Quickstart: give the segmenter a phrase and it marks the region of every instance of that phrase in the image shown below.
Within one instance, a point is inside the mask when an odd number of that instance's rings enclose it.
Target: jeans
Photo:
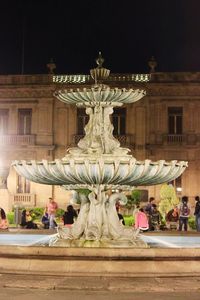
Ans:
[[[184,217],[180,216],[179,221],[179,231],[182,231],[182,227],[184,226],[184,231],[187,231],[188,223],[188,217]]]
[[[199,233],[200,230],[200,215],[195,215],[196,223],[196,228]]]
[[[55,224],[54,220],[55,218],[55,214],[51,214],[50,216],[49,214],[49,229],[54,229],[55,228]]]

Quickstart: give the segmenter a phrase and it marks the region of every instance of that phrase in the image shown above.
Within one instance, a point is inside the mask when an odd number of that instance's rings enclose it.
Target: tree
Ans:
[[[178,196],[177,198],[176,192],[173,186],[173,185],[164,183],[161,187],[160,194],[160,200],[161,198],[159,205],[159,210],[162,215],[163,218],[165,219],[166,214],[177,205],[178,205],[179,201]]]
[[[135,208],[138,204],[139,206],[141,195],[141,191],[136,189],[134,189],[129,197],[128,195],[127,198],[128,200],[126,206],[128,209]]]

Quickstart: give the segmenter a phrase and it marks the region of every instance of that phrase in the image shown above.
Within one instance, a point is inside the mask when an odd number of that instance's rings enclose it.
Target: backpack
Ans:
[[[181,211],[180,209],[181,213],[181,216],[188,217],[190,212],[189,208],[187,204],[188,203],[183,203],[181,207]]]

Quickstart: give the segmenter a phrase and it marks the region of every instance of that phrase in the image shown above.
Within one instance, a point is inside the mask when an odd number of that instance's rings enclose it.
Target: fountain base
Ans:
[[[112,240],[107,240],[93,241],[81,239],[78,240],[62,239],[59,238],[50,243],[51,248],[52,247],[57,247],[76,248],[149,248],[149,246],[143,241],[138,238],[133,242],[132,242],[128,240],[118,240],[120,241]]]

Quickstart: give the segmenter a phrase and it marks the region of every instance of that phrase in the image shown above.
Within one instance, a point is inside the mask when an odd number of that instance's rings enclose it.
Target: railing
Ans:
[[[168,143],[169,144],[183,144],[181,143],[185,142],[185,135],[181,134],[166,134],[168,135],[164,135],[164,141]]]
[[[27,207],[34,207],[36,204],[36,196],[35,194],[23,193],[17,193],[19,194],[14,194],[13,197],[13,204],[16,205]]]
[[[133,148],[135,144],[134,143],[134,135],[128,134],[124,135],[114,135],[115,138],[119,141],[121,146],[124,146]],[[77,145],[80,140],[85,136],[83,135],[74,135],[73,138],[73,144],[76,145]]]
[[[123,81],[140,82],[148,82],[150,79],[151,75],[149,74],[110,74],[110,76],[103,81],[115,81],[119,82]],[[86,83],[93,82],[93,80],[90,75],[76,74],[78,75],[54,75],[53,78],[53,82],[58,83]]]
[[[0,135],[0,144],[3,145],[34,145],[35,143],[35,135]]]

